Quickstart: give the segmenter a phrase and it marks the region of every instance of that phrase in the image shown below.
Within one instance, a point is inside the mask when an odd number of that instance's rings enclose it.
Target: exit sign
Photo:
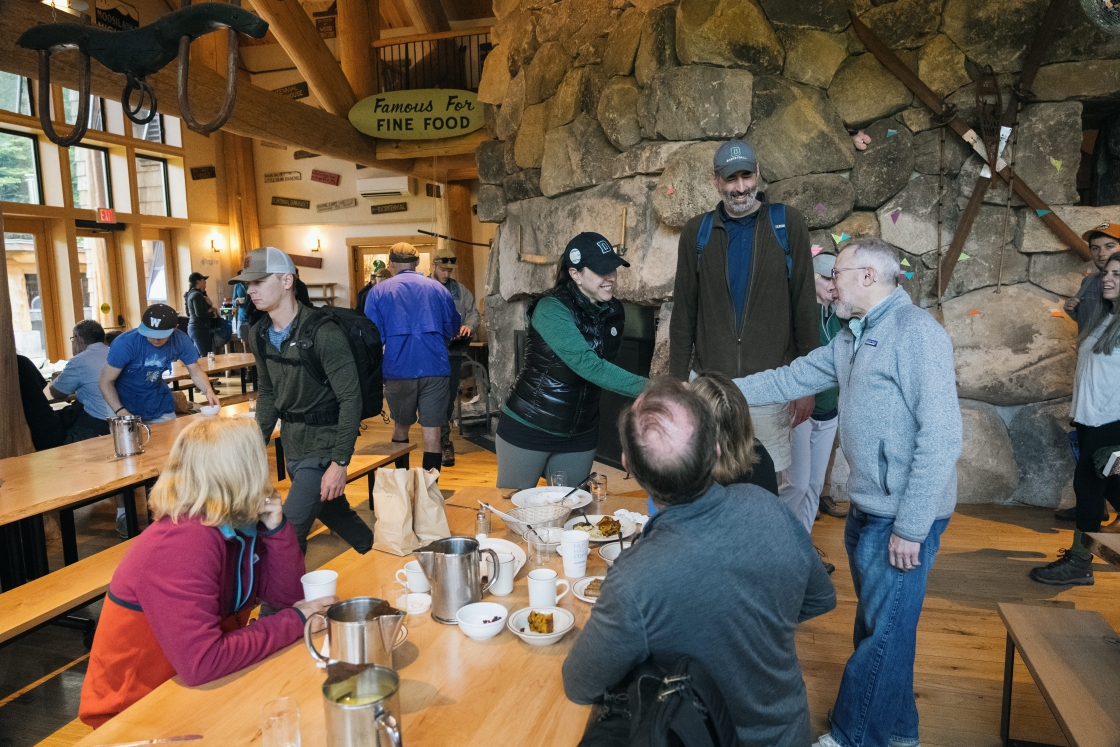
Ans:
[[[114,209],[106,208],[98,208],[98,223],[115,223],[115,213]]]

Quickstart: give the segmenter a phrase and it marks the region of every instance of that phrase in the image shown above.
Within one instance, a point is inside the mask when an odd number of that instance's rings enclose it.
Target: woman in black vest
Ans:
[[[632,398],[639,395],[649,380],[628,372],[609,362],[616,357],[622,342],[625,320],[623,305],[613,298],[618,266],[629,267],[602,235],[585,231],[571,240],[565,249],[555,286],[529,306],[530,325],[524,366],[504,406],[497,431],[498,487],[523,489],[536,486],[538,479],[563,470],[568,485],[574,486],[585,480],[591,472],[599,431],[599,402],[601,387]]]
[[[206,294],[206,281],[209,277],[193,271],[188,278],[189,288],[184,296],[188,323],[188,334],[195,343],[200,356],[206,356],[213,351],[213,320],[217,315],[212,303]]]

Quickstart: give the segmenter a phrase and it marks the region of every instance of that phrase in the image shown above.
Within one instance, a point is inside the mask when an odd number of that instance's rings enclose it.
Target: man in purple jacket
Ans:
[[[445,419],[450,393],[450,366],[446,343],[459,333],[460,317],[450,293],[442,284],[417,272],[419,253],[411,244],[400,242],[390,248],[388,269],[394,276],[373,286],[367,297],[364,312],[378,328],[385,348],[383,362],[384,392],[394,424],[393,442],[408,443],[409,427],[419,419],[424,439],[423,468],[439,470],[443,464],[440,446],[440,427]],[[396,461],[397,468],[409,468],[408,454]]]

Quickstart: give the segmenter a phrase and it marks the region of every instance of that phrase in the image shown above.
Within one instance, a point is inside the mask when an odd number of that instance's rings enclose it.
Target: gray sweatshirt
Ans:
[[[832,610],[836,604],[835,590],[805,530],[774,495],[755,485],[714,486],[692,503],[666,507],[650,519],[638,542],[611,567],[589,620],[562,667],[565,692],[574,703],[595,703],[639,664],[650,658],[665,668],[685,653],[700,663],[720,687],[744,746],[808,747],[812,740],[805,688],[794,644],[796,623]]]
[[[750,405],[789,401],[839,385],[839,428],[841,444],[852,472],[847,486],[853,503],[868,514],[894,518],[894,533],[905,540],[924,542],[934,521],[952,515],[956,500],[956,463],[962,449],[962,425],[956,390],[953,352],[949,337],[928,312],[913,305],[901,286],[869,311],[863,319],[858,340],[851,329],[843,329],[827,347],[819,348],[783,367],[735,380]]]

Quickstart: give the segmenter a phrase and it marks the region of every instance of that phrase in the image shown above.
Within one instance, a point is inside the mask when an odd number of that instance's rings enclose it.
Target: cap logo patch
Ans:
[[[610,332],[612,336],[617,336],[617,328],[612,326]]]
[[[578,264],[581,260],[582,256],[580,251],[576,248],[572,248],[569,253],[569,258],[572,264]]]
[[[158,328],[159,327],[161,323],[161,319],[157,317],[153,317],[150,322],[150,326]]]
[[[597,245],[600,249],[602,254],[612,254],[612,247],[608,242],[604,240],[597,241]]]
[[[1111,224],[1107,223],[1103,223],[1096,228],[1099,230],[1104,230],[1108,229]]]

